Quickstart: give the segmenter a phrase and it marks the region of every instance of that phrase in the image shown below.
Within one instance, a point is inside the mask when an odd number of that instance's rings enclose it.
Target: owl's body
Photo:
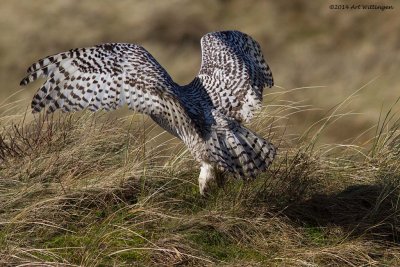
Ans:
[[[273,85],[272,73],[265,62],[258,43],[246,34],[236,31],[208,33],[201,39],[202,51],[202,63],[199,74],[190,84],[183,86],[176,84],[168,74],[149,52],[139,45],[114,43],[100,45],[89,48],[81,48],[47,57],[32,65],[28,70],[28,76],[21,81],[22,86],[41,77],[48,78],[34,97],[32,103],[33,112],[38,112],[45,108],[49,113],[59,109],[65,112],[86,109],[94,111],[101,109],[112,110],[126,104],[133,110],[148,115],[165,130],[182,140],[197,161],[201,163],[199,182],[200,190],[203,194],[208,181],[215,178],[215,170],[231,173],[240,178],[254,177],[258,173],[266,170],[272,161],[276,152],[273,145],[240,124],[242,121],[248,122],[252,117],[254,112],[261,107],[263,87]]]

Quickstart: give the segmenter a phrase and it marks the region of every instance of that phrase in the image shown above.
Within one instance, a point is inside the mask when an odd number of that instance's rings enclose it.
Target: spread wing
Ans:
[[[202,83],[212,101],[215,108],[224,114],[239,121],[249,121],[253,116],[254,112],[261,107],[263,90],[264,86],[273,87],[273,79],[271,71],[264,59],[259,44],[249,36],[238,31],[221,31],[207,34],[201,38],[202,56],[202,62],[198,77]]]
[[[21,81],[21,85],[25,85],[42,76],[47,79],[34,96],[31,106],[34,112],[39,112],[44,109],[50,112],[60,109],[65,112],[80,110],[87,108],[93,111],[101,109],[112,110],[125,104],[131,109],[149,115],[182,138],[190,132],[192,136],[196,136],[197,127],[187,114],[179,98],[174,92],[176,85],[171,78],[150,53],[140,46],[132,44],[111,43],[99,45],[94,47],[73,49],[69,51],[44,58],[33,64],[28,70],[28,75]]]

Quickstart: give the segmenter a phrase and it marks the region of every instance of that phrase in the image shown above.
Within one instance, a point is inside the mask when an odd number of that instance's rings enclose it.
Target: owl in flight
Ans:
[[[256,174],[267,170],[277,151],[271,143],[245,127],[240,123],[247,122],[253,117],[255,111],[261,108],[264,86],[273,87],[273,79],[271,71],[264,59],[259,44],[250,36],[238,31],[223,31],[205,34],[201,39],[202,59],[199,73],[190,84],[182,86],[175,83],[166,71],[147,50],[137,44],[117,43],[109,43],[87,48],[77,48],[41,59],[28,68],[26,77],[20,82],[23,86],[43,76],[46,80],[34,96],[31,105],[34,113],[45,109],[49,114],[60,108],[64,112],[81,110],[86,108],[92,111],[103,110],[113,110],[126,104],[133,110],[148,115],[165,130],[183,141],[193,156],[201,165],[199,180],[200,193],[204,194],[208,182],[216,178],[216,174],[228,172],[239,178],[254,178]]]

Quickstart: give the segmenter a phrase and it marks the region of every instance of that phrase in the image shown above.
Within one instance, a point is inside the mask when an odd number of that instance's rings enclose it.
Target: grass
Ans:
[[[279,144],[279,156],[269,171],[254,181],[239,181],[229,180],[223,189],[212,184],[211,194],[206,198],[199,196],[197,183],[198,167],[184,148],[167,139],[152,126],[143,129],[143,121],[130,118],[117,120],[103,114],[82,113],[70,115],[40,116],[30,122],[25,120],[4,124],[0,140],[0,263],[4,265],[89,266],[145,266],[164,265],[199,266],[392,266],[400,264],[399,225],[400,174],[398,121],[394,105],[382,118],[375,138],[363,147],[352,145],[316,145],[316,138],[325,131],[323,126],[301,137],[302,141],[284,133],[285,129],[278,126],[296,107],[270,105],[258,115],[252,127]],[[325,125],[340,112],[337,108],[318,125]]]
[[[398,44],[397,31],[400,21],[395,12],[331,12],[326,3],[301,0],[291,1],[207,1],[195,2],[177,0],[173,3],[136,1],[39,1],[21,2],[5,0],[0,11],[2,34],[0,38],[0,165],[0,266],[338,266],[400,266],[399,223],[399,165],[400,145],[398,103],[381,107],[381,103],[398,97]],[[142,117],[130,116],[114,119],[130,113],[123,110],[109,115],[84,113],[36,117],[24,112],[36,88],[18,90],[17,86],[28,65],[39,58],[75,47],[85,47],[104,42],[127,42],[140,44],[150,51],[179,84],[189,83],[200,67],[200,37],[205,33],[222,29],[237,29],[250,34],[258,40],[273,71],[277,86],[266,94],[267,105],[254,119],[250,127],[279,146],[279,155],[269,171],[254,181],[228,181],[223,189],[213,184],[210,196],[203,198],[198,193],[197,178],[200,170],[183,146]],[[373,77],[378,79],[363,86],[362,92],[348,93]],[[303,86],[312,84],[329,86]]]
[[[361,97],[355,97],[348,110],[364,114],[357,116],[353,115],[339,120],[321,137],[326,142],[342,143],[377,122],[381,103],[398,97],[397,85],[400,81],[398,73],[400,58],[398,51],[398,37],[394,34],[400,27],[400,20],[396,10],[381,12],[345,12],[329,10],[329,2],[301,0],[289,1],[271,1],[255,0],[244,2],[240,0],[223,1],[207,0],[196,2],[184,0],[175,0],[171,3],[163,1],[148,2],[139,0],[103,1],[88,0],[84,1],[40,0],[22,3],[11,0],[3,0],[0,12],[0,27],[3,33],[0,37],[0,112],[3,121],[6,116],[15,120],[15,113],[29,105],[32,96],[37,88],[33,87],[23,89],[19,94],[13,94],[21,89],[17,86],[30,64],[43,57],[77,47],[85,47],[107,42],[125,42],[143,45],[160,63],[178,84],[188,84],[198,72],[201,63],[200,50],[200,37],[209,32],[226,29],[238,29],[251,35],[258,41],[274,75],[275,84],[287,89],[312,85],[307,90],[298,90],[287,96],[287,104],[301,101],[302,105],[327,110],[368,80],[378,76],[376,82],[364,89]],[[293,134],[304,132],[311,123],[324,118],[324,113],[304,110],[291,116],[291,123],[297,127],[288,129]],[[373,136],[373,132],[368,132],[359,138],[364,142]],[[352,130],[341,131],[344,127]]]

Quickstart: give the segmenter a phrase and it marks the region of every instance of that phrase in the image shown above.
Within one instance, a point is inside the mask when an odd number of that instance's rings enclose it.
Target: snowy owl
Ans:
[[[174,82],[166,71],[147,50],[137,44],[117,43],[102,44],[92,47],[74,49],[41,59],[28,68],[26,77],[21,81],[21,85],[25,85],[41,77],[47,79],[34,96],[31,105],[33,112],[39,112],[44,109],[50,113],[60,109],[64,112],[81,110],[87,108],[92,111],[103,110],[113,110],[126,104],[133,110],[147,115],[168,132],[182,140],[193,156],[201,165],[199,180],[200,193],[204,194],[209,181],[216,178],[216,174],[228,172],[239,178],[246,179],[266,170],[275,157],[276,149],[270,142],[243,126],[241,122],[247,122],[252,118],[255,111],[261,108],[264,86],[273,87],[273,79],[271,71],[264,59],[259,44],[248,35],[238,31],[211,32],[201,38],[202,57],[200,71],[193,81],[186,85],[181,86]]]

